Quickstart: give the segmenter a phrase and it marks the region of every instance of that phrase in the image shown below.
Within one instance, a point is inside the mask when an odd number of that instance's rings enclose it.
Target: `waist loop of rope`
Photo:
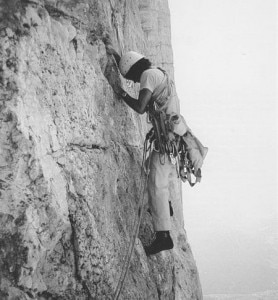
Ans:
[[[138,235],[139,230],[141,221],[142,220],[144,203],[145,193],[147,186],[148,179],[149,173],[150,161],[150,157],[148,161],[147,172],[147,176],[145,176],[144,185],[143,182],[143,176],[144,166],[146,161],[147,151],[151,152],[151,144],[147,148],[148,138],[147,136],[146,139],[144,143],[144,149],[142,165],[141,170],[141,176],[140,193],[140,197],[138,205],[138,217],[134,219],[133,229],[133,233],[130,241],[128,250],[127,250],[124,263],[118,283],[114,294],[113,300],[118,300],[119,296],[121,292],[124,281],[128,270],[135,244],[136,238]]]

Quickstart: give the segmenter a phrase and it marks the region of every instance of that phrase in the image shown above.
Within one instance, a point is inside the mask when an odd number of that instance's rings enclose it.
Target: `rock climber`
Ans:
[[[136,83],[140,83],[140,90],[138,99],[133,98],[124,90],[119,86],[113,86],[114,92],[122,98],[127,105],[140,114],[147,112],[150,104],[154,101],[155,105],[162,107],[168,115],[174,112],[179,112],[179,108],[171,95],[173,94],[173,87],[166,78],[166,74],[163,70],[156,67],[142,54],[132,51],[125,53],[121,58],[111,46],[108,50],[109,53],[114,55],[119,67],[120,72],[126,79],[131,80]],[[146,255],[152,255],[164,250],[168,250],[173,248],[173,241],[170,235],[171,225],[170,214],[172,207],[169,208],[169,175],[176,171],[175,167],[171,162],[169,157],[165,158],[162,164],[161,160],[160,153],[156,151],[152,151],[150,155],[150,171],[148,181],[148,190],[150,207],[155,233],[155,237],[151,244],[145,247]]]

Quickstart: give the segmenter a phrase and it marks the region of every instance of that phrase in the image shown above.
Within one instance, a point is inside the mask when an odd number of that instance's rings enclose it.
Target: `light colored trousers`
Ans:
[[[158,152],[152,151],[150,158],[150,171],[149,175],[148,184],[149,202],[153,220],[154,230],[157,231],[167,231],[171,230],[171,223],[169,207],[169,177],[171,173],[176,172],[176,166],[172,164],[168,156],[161,156]],[[160,158],[164,164],[161,164]]]

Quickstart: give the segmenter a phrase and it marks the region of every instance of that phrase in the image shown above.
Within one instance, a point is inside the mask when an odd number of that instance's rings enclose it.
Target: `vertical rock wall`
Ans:
[[[115,96],[107,78],[117,81],[122,80],[129,93],[136,95],[138,88],[121,79],[111,59],[106,53],[104,40],[109,35],[118,51],[136,50],[145,54],[155,63],[173,74],[172,55],[170,39],[170,20],[167,0],[20,0],[0,0],[0,83],[1,87],[0,104],[0,299],[112,299],[116,288],[133,228],[133,222],[137,215],[137,207],[141,194],[141,169],[142,147],[146,130],[145,117],[140,117]],[[173,224],[174,249],[149,258],[145,256],[143,245],[151,239],[151,218],[148,212],[145,214],[120,299],[203,299],[196,267],[183,227],[182,207],[179,183],[173,174],[171,185],[171,194],[175,212]]]

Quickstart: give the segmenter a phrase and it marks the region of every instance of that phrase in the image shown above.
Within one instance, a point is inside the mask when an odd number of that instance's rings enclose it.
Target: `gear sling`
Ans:
[[[184,182],[188,181],[191,186],[194,186],[196,183],[201,181],[201,168],[208,149],[202,145],[200,141],[194,136],[181,115],[176,113],[166,114],[166,107],[172,95],[172,82],[169,78],[168,74],[163,70],[159,68],[164,74],[164,80],[155,92],[152,100],[148,107],[148,117],[149,121],[153,126],[146,136],[146,141],[149,142],[149,147],[153,147],[154,151],[158,152],[160,157],[160,163],[164,164],[168,155],[172,164],[176,165],[177,175]],[[157,102],[163,100],[163,104],[159,107]],[[195,183],[192,179],[192,175],[196,176]]]

